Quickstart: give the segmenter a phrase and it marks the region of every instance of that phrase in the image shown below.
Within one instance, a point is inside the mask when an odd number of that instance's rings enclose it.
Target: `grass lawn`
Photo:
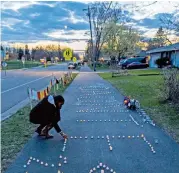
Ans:
[[[140,75],[153,74],[161,74],[162,70],[160,69],[141,69],[143,70],[139,69],[135,69],[137,70],[128,70],[128,73],[132,75]]]
[[[124,95],[130,96],[133,98],[135,98],[140,101],[141,105],[154,121],[162,128],[168,133],[178,142],[179,142],[179,108],[175,105],[168,103],[162,103],[159,98],[159,94],[163,85],[162,84],[163,82],[162,75],[152,76],[129,76],[113,77],[112,79],[112,74],[110,73],[102,73],[104,74],[99,74],[101,77],[108,81],[115,87]],[[137,71],[132,70],[128,73],[134,74],[151,73],[161,72],[157,69],[153,71],[149,70],[135,70]]]
[[[2,122],[1,125],[1,171],[4,172],[7,168],[13,161],[24,146],[32,136],[34,134],[35,128],[38,126],[29,122],[29,119],[30,105],[28,105],[18,111],[8,119]],[[70,84],[69,84],[64,87],[65,88],[61,87],[57,92],[57,94],[62,94],[65,90]],[[73,77],[74,79],[77,75],[77,73],[73,73]],[[35,102],[32,104],[35,105]]]
[[[109,66],[105,64],[101,64],[103,65],[99,67],[100,66],[96,66],[96,70],[108,70],[109,68]],[[94,67],[91,65],[88,66],[93,70],[94,70]]]
[[[41,65],[41,63],[37,61],[26,61],[23,67],[23,63],[21,61],[13,60],[11,61],[6,61],[7,63],[7,69],[5,70],[18,69],[25,68],[29,68],[36,67]],[[4,71],[4,68],[3,69]]]

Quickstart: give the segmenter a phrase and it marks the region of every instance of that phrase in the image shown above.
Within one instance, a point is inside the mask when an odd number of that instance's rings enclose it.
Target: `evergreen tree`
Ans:
[[[153,38],[154,44],[156,47],[160,47],[165,46],[166,38],[165,32],[164,31],[162,27],[159,27],[159,28],[156,34],[154,40]]]

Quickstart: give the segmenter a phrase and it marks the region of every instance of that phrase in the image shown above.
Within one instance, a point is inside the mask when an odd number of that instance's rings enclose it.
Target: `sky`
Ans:
[[[89,34],[84,34],[89,31],[89,24],[88,19],[83,9],[86,9],[92,2],[80,1],[76,2],[60,1],[33,1],[11,2],[5,1],[1,3],[1,38],[2,42],[6,42],[10,43],[17,42],[23,42],[30,43],[34,45],[39,43],[44,44],[51,42],[59,43],[70,47],[76,50],[84,50],[86,46],[86,43],[89,38]],[[154,36],[157,30],[161,25],[160,18],[164,13],[176,15],[176,7],[179,3],[177,2],[161,1],[137,2],[133,1],[131,2],[119,2],[123,11],[130,19],[129,25],[136,29],[147,38],[150,38]]]

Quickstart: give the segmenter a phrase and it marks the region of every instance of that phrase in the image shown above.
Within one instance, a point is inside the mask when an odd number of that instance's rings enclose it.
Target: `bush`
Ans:
[[[101,67],[102,65],[100,62],[96,62],[96,67]],[[91,64],[92,66],[93,68],[93,63]]]
[[[161,68],[164,66],[170,65],[170,59],[166,57],[167,58],[160,58],[156,60],[156,63],[160,69]]]
[[[179,70],[175,68],[170,68],[172,69],[163,69],[163,78],[164,80],[162,93],[163,97],[167,100],[169,100],[175,103],[179,103]]]

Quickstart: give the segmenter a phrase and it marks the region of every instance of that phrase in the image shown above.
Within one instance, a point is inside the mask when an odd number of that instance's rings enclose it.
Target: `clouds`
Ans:
[[[175,12],[177,3],[179,6],[179,3],[175,1],[171,2],[172,1],[156,1],[142,2],[138,1],[138,2],[133,1],[132,3],[127,3],[123,5],[126,10],[130,12],[131,16],[132,19],[137,20],[142,20],[146,18],[153,19],[155,19],[155,16],[158,14],[163,13],[167,13],[171,14]]]
[[[161,19],[162,16],[166,14],[174,15],[179,12],[179,9],[178,10],[177,6],[179,7],[179,3],[177,2],[165,1],[161,1],[137,2],[132,1],[134,2],[130,3],[129,2],[123,3],[123,9],[125,9],[129,14],[129,16],[131,20],[131,26],[139,31],[145,37],[149,38],[154,37],[159,27],[163,25],[163,24],[160,19]]]
[[[2,23],[2,41],[17,42],[37,42],[40,40],[43,42],[47,42],[48,40],[55,41],[72,46],[78,45],[82,46],[82,50],[86,45],[84,40],[89,38],[83,34],[88,30],[89,26],[88,22],[83,17],[83,10],[79,11],[78,8],[86,8],[86,4],[81,2],[77,3],[71,2],[40,2],[27,2],[23,3],[15,2],[10,2],[12,3],[7,2],[3,4]],[[64,28],[65,25],[68,25],[67,29]],[[76,40],[78,40],[78,44],[76,44]],[[69,41],[73,41],[70,44]]]
[[[59,2],[48,3],[41,1],[28,1],[14,2],[10,1],[8,2],[2,2],[1,7],[2,10],[12,10],[16,12],[19,12],[19,10],[24,8],[28,8],[35,5],[48,6],[52,8],[56,6]]]
[[[87,25],[88,21],[86,20],[85,20],[84,16],[82,17],[76,14],[76,12],[72,10],[70,10],[66,8],[61,8],[68,13],[68,16],[66,17],[64,17],[58,20],[58,21],[62,22],[63,21],[67,21],[73,24],[82,23],[86,23]]]
[[[75,16],[75,12],[74,11],[70,11],[69,15],[70,15],[69,19],[73,24],[80,23],[88,23],[84,18],[77,16]]]
[[[6,18],[4,21],[3,17],[1,21],[1,26],[4,27],[6,27],[12,30],[14,30],[13,26],[22,22],[23,21],[15,18]]]
[[[88,18],[83,10],[86,9],[91,2],[81,1],[72,2],[68,1],[61,1],[57,2],[53,1],[25,1],[21,2],[2,2],[2,20],[1,24],[2,28],[2,41],[26,41],[28,42],[42,40],[65,41],[69,43],[69,39],[74,41],[69,45],[75,46],[75,44],[85,47],[86,44],[85,41],[75,42],[75,40],[84,40],[89,39],[89,36],[84,35],[85,31],[89,31],[89,27]],[[127,24],[138,30],[142,34],[146,37],[153,37],[161,24],[159,18],[165,13],[173,15],[177,14],[175,5],[176,6],[177,2],[139,2],[131,1],[133,2],[119,2],[124,13],[126,15],[130,18],[130,23]],[[65,30],[64,26],[68,26]]]
[[[32,13],[34,14],[30,14],[30,17],[34,18],[35,17],[40,16],[40,13]]]
[[[51,31],[47,33],[42,33],[45,35],[49,37],[59,39],[74,40],[88,40],[89,38],[90,37],[84,34],[89,30],[72,30],[68,31],[62,30],[54,30],[52,31]]]
[[[16,12],[18,12],[18,10],[22,8],[26,8],[31,5],[36,4],[36,2],[26,1],[28,2],[15,2],[17,3],[11,2],[2,2],[1,7],[2,10],[12,10]]]

